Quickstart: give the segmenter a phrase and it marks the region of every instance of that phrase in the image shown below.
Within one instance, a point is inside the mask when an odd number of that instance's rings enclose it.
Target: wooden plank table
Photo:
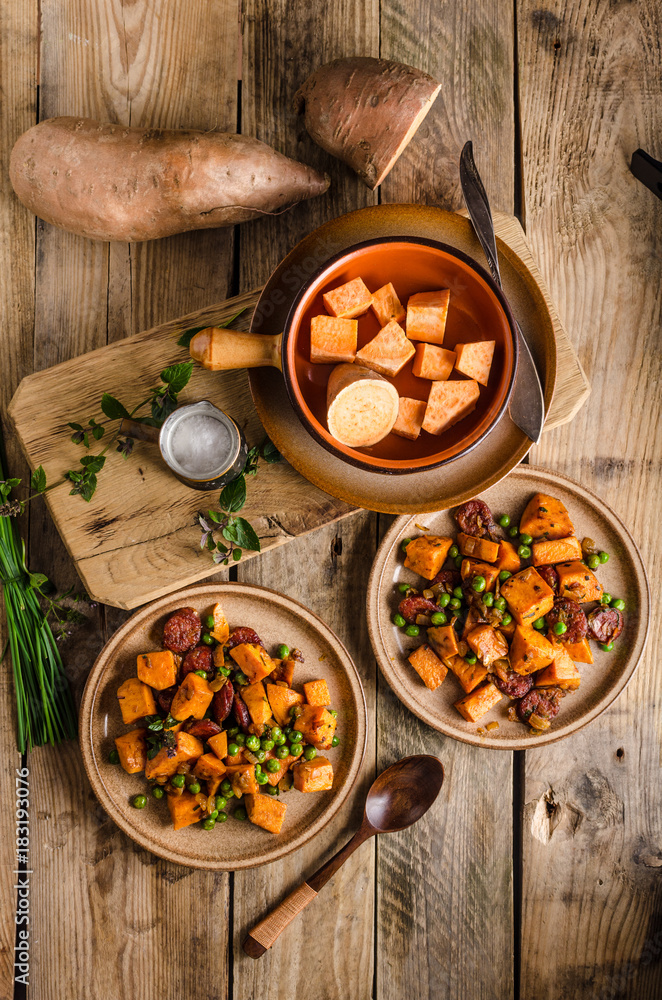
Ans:
[[[594,392],[573,423],[547,434],[531,460],[578,478],[606,499],[628,523],[648,559],[653,595],[662,585],[655,507],[660,491],[660,281],[662,205],[628,173],[629,154],[639,145],[662,157],[662,16],[655,0],[550,0],[546,3],[443,0],[331,0],[323,5],[296,0],[200,0],[25,0],[0,7],[2,212],[3,411],[22,376],[258,285],[299,238],[327,218],[378,201],[410,200],[460,208],[457,158],[468,137],[495,208],[518,214]],[[341,815],[314,843],[279,864],[234,876],[188,871],[141,851],[109,821],[90,792],[76,745],[38,749],[28,759],[32,797],[31,969],[27,996],[36,1000],[152,1000],[155,996],[277,1000],[523,998],[649,1000],[662,996],[662,816],[659,619],[655,617],[647,654],[626,693],[598,722],[558,745],[514,755],[481,751],[442,738],[405,711],[376,672],[362,613],[369,566],[388,519],[364,511],[233,569],[238,578],[284,590],[323,616],[350,648],[366,688],[371,736],[361,782]],[[280,217],[128,247],[87,242],[35,221],[14,199],[7,176],[8,150],[21,132],[38,120],[57,114],[80,114],[132,124],[244,130],[330,173],[331,192]],[[400,59],[433,73],[443,85],[435,107],[379,192],[369,193],[351,172],[310,143],[289,102],[298,84],[322,61],[357,52]],[[434,810],[414,829],[363,847],[267,956],[253,962],[239,949],[246,927],[340,844],[358,822],[361,797],[375,772],[399,757],[420,750],[441,756],[448,779]],[[0,681],[2,771],[0,775],[0,999],[26,995],[13,979],[14,918],[13,771],[22,762],[14,747],[12,686],[7,662]],[[78,580],[39,500],[24,520],[32,567],[49,574],[62,592]],[[126,616],[118,610],[96,606],[63,648],[77,694],[98,650]],[[12,438],[5,442],[12,474],[25,474]]]

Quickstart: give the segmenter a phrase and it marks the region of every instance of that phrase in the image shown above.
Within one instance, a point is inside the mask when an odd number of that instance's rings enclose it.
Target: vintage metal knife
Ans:
[[[516,381],[509,405],[510,417],[519,429],[535,443],[539,440],[544,422],[544,398],[540,378],[528,344],[518,323],[516,323],[519,346],[519,360]],[[472,142],[468,141],[463,148],[460,159],[460,179],[465,202],[475,231],[485,253],[490,270],[495,281],[502,287],[493,222],[486,192],[473,158]]]

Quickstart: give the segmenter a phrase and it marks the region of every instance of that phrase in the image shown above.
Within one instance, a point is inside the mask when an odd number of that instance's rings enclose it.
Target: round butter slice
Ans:
[[[332,370],[327,387],[327,423],[330,434],[342,444],[355,448],[373,446],[389,434],[397,418],[399,409],[399,395],[394,386],[379,374],[355,364],[339,364]]]

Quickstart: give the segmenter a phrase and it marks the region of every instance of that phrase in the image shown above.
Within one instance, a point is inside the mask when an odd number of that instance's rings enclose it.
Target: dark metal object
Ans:
[[[519,323],[516,323],[520,352],[515,388],[509,403],[510,417],[519,429],[535,443],[539,440],[544,422],[544,399],[540,377],[530,350]],[[466,206],[476,233],[485,253],[490,270],[496,283],[502,288],[493,222],[487,195],[473,158],[472,142],[468,141],[463,148],[460,159],[460,180]]]
[[[635,177],[662,200],[662,162],[657,160],[641,149],[637,149],[632,155],[630,167],[631,171]]]

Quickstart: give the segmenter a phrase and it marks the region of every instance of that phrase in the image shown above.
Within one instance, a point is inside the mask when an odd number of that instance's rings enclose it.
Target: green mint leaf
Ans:
[[[97,477],[93,474],[88,474],[87,471],[83,477],[79,477],[80,481],[71,480],[75,482],[74,488],[70,491],[70,495],[80,495],[87,503],[91,500],[97,488]],[[68,473],[67,478],[72,478]]]
[[[29,573],[29,586],[33,589],[39,589],[49,582],[47,576],[43,574],[39,573]]]
[[[81,424],[77,423],[70,422],[66,425],[68,426],[74,430],[82,432],[84,429]]]
[[[161,380],[169,386],[169,393],[178,394],[188,383],[191,377],[193,369],[193,362],[189,361],[171,366],[163,370],[160,374]]]
[[[177,341],[177,345],[187,349],[190,347],[191,341],[196,334],[207,327],[197,327],[195,328],[191,328],[183,332],[179,339]]]
[[[233,559],[234,561],[238,561],[241,560],[242,554],[242,550],[239,548],[234,548],[232,553]]]
[[[246,483],[244,475],[240,474],[237,478],[225,486],[220,495],[219,502],[222,509],[231,513],[235,513],[242,509],[246,502],[247,491],[246,490]]]
[[[95,425],[93,428],[92,433],[94,440],[100,440],[103,436],[105,432],[105,428],[100,425]]]
[[[269,464],[279,463],[282,459],[282,456],[271,440],[267,438],[266,442],[264,443],[262,451],[264,459]]]
[[[113,396],[107,393],[103,393],[101,401],[101,408],[105,416],[111,419],[117,419],[128,418],[130,415],[122,403]]]
[[[244,469],[244,475],[255,475],[257,471],[259,459],[259,453],[260,449],[259,446],[254,446],[249,450]]]
[[[177,407],[177,399],[168,392],[154,397],[151,404],[152,420],[153,426],[160,427],[166,419]]]
[[[208,510],[208,516],[211,521],[216,524],[220,523],[221,519],[220,515],[216,513],[216,512],[212,510]]]
[[[40,465],[32,474],[30,484],[33,491],[40,493],[46,489],[47,479],[43,466]]]
[[[106,461],[106,457],[101,455],[97,456],[89,455],[91,456],[85,456],[80,460],[81,464],[85,468],[86,472],[93,473],[100,472]]]
[[[245,549],[252,551],[260,551],[260,541],[252,525],[245,518],[236,518],[223,529],[222,533],[225,538],[239,547]]]

